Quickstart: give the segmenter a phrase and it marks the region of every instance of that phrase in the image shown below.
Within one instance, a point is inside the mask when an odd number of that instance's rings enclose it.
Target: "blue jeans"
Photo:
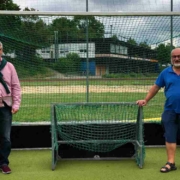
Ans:
[[[10,135],[11,131],[12,119],[11,107],[8,107],[6,104],[5,107],[0,107],[0,166],[5,164],[8,165],[9,163],[8,157],[9,157],[11,150],[11,144]]]

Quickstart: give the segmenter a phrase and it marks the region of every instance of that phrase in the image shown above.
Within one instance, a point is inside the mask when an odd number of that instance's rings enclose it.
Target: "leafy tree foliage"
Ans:
[[[133,45],[137,45],[137,43],[133,38],[129,38],[127,42],[129,44]]]
[[[58,62],[56,64],[55,62],[54,69],[62,73],[71,73],[78,72],[80,68],[80,58],[78,54],[74,53],[71,53],[67,54],[67,56],[59,59],[58,58]]]
[[[89,38],[102,38],[104,35],[104,27],[103,23],[99,22],[101,21],[96,20],[94,16],[87,16],[89,17],[83,16],[76,16],[74,17],[74,21],[75,21],[80,32],[80,34],[81,38],[85,38],[86,36],[86,31],[87,23],[88,21],[88,26]]]
[[[69,39],[73,40],[80,39],[85,39],[86,37],[87,20],[85,16],[74,16],[76,17],[72,18],[61,17],[53,20],[52,25],[49,26],[51,32],[58,31],[60,41],[66,41],[66,43]],[[96,20],[94,16],[88,16],[88,28],[89,38],[100,38],[104,36],[104,26],[100,21]]]
[[[2,15],[4,16],[0,16],[0,25],[1,23],[0,30],[0,40],[4,42],[10,39],[11,39],[12,43],[10,44],[14,44],[15,43],[13,39],[14,35],[20,24],[20,17],[18,16]],[[0,10],[15,10],[19,11],[20,9],[18,5],[12,2],[14,1],[11,0],[0,0]],[[4,49],[5,53],[7,52],[11,52],[14,48],[9,44],[5,43],[7,44],[4,44]]]
[[[171,62],[171,50],[175,48],[174,45],[172,48],[170,43],[169,42],[167,45],[163,44],[161,44],[156,48],[157,52],[157,58],[159,62],[159,63],[164,64],[172,63]]]
[[[115,42],[119,40],[117,36],[118,35],[113,35],[112,38],[113,41]]]
[[[68,41],[68,39],[73,39],[77,38],[78,34],[78,29],[75,22],[74,23],[73,19],[69,19],[65,17],[60,17],[62,18],[57,18],[52,21],[52,24],[49,25],[49,30],[53,33],[55,32],[53,31],[58,31],[58,38],[60,42],[65,40]]]
[[[50,32],[46,23],[40,17],[35,15],[30,15],[32,16],[21,16],[21,21],[19,29],[20,32],[24,41],[28,43],[38,47],[45,46],[48,42],[50,34]],[[24,11],[35,11],[35,9],[30,8],[32,9],[25,8]]]
[[[151,49],[151,48],[147,43],[146,41],[139,43],[139,46],[142,47],[149,49]]]
[[[10,0],[0,0],[0,10],[20,10],[20,7],[16,4],[12,2],[14,1]]]
[[[4,25],[0,27],[0,40],[4,42],[6,41],[12,43],[4,43],[4,52],[7,53],[15,52],[17,57],[22,61],[28,61],[26,60],[32,61],[33,57],[35,57],[36,51],[36,49],[46,45],[48,44],[48,37],[49,31],[47,26],[43,20],[39,18],[40,17],[34,15],[30,16],[8,15],[7,16],[3,15],[4,16],[0,16],[0,23]],[[3,8],[8,7],[8,10],[20,10],[19,6],[15,4],[13,4],[11,0],[7,1],[4,1],[3,6],[1,5],[0,7]],[[25,8],[24,11],[35,11],[35,9],[31,9]]]
[[[160,44],[159,45],[155,50],[157,51],[157,59],[160,64],[166,64],[171,63],[171,50],[175,48],[174,45],[172,48],[170,43],[166,44],[162,44],[164,43]],[[130,38],[129,39],[127,42],[129,43],[129,44],[138,46],[143,47],[148,49],[152,49],[151,48],[147,43],[146,41],[144,42],[139,43],[139,46],[138,44],[134,39]],[[130,51],[129,53],[131,54],[134,53]]]

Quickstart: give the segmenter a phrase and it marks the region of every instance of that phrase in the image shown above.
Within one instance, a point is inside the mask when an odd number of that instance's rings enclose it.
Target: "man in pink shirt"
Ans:
[[[14,66],[9,62],[7,62],[3,57],[2,59],[3,49],[3,45],[0,41],[0,169],[1,169],[3,173],[7,174],[11,173],[11,169],[9,167],[9,162],[8,158],[10,154],[11,150],[11,142],[10,137],[12,121],[12,114],[14,114],[18,112],[20,106],[21,100],[21,91],[20,84],[17,73]]]

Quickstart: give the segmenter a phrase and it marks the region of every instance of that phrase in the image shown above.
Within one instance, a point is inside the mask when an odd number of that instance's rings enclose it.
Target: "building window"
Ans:
[[[115,45],[111,44],[110,45],[110,52],[112,53],[116,53],[115,49]]]
[[[127,47],[123,46],[120,46],[120,54],[128,55],[127,54]]]
[[[85,49],[81,49],[79,50],[82,54],[83,51],[84,53],[88,51]]]
[[[68,53],[69,52],[68,48],[61,48],[60,51],[60,53]]]
[[[41,52],[44,53],[50,53],[50,49],[48,48],[42,48]]]

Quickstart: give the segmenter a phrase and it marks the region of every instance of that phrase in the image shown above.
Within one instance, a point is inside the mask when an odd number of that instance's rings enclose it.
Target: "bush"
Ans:
[[[80,68],[80,58],[78,54],[74,53],[70,53],[65,57],[67,58],[62,58],[58,59],[58,60],[55,64],[54,62],[53,68],[58,71],[62,73],[78,72],[79,72]]]

